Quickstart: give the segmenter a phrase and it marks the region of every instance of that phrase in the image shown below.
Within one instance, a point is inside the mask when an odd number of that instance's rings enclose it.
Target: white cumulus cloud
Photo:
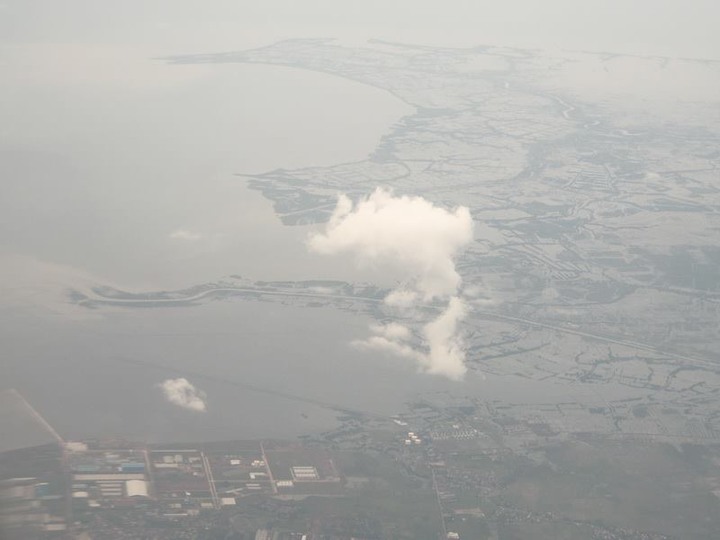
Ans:
[[[453,259],[457,252],[473,239],[473,223],[469,210],[461,206],[451,211],[438,207],[421,197],[395,196],[389,191],[378,188],[370,196],[354,205],[347,196],[342,195],[324,233],[311,236],[308,243],[310,249],[321,254],[352,254],[360,264],[387,264],[404,271],[410,280],[409,284],[425,301],[454,294],[459,286],[461,279],[455,268]]]
[[[403,284],[388,294],[384,301],[389,306],[406,311],[422,302],[445,300],[448,304],[437,318],[420,326],[416,337],[406,326],[395,323],[371,327],[372,337],[354,343],[363,348],[381,351],[401,357],[413,359],[423,371],[459,380],[465,373],[465,351],[457,329],[467,312],[465,304],[458,294],[461,278],[455,267],[454,257],[473,240],[473,223],[469,210],[464,207],[447,210],[417,196],[396,196],[390,191],[378,188],[369,196],[354,204],[346,195],[340,195],[336,209],[324,231],[311,236],[308,241],[309,250],[322,254],[347,254],[353,256],[359,265],[376,265],[399,270],[404,277]]]
[[[177,378],[175,379],[168,379],[158,385],[161,389],[166,399],[173,404],[187,409],[201,412],[205,412],[207,409],[204,392],[198,389],[185,378]]]
[[[458,334],[458,324],[466,317],[466,305],[458,296],[450,297],[448,305],[438,317],[422,326],[421,333],[425,346],[422,350],[411,343],[412,335],[407,327],[394,323],[386,325],[374,325],[369,328],[375,334],[363,340],[353,341],[354,345],[360,348],[378,351],[413,360],[417,362],[421,370],[433,374],[443,375],[454,380],[460,380],[466,372],[465,360],[466,356],[462,340]]]
[[[423,329],[423,333],[430,349],[425,358],[425,369],[430,373],[442,374],[454,379],[460,379],[466,373],[465,360],[465,352],[462,341],[457,332],[458,323],[464,319],[467,313],[467,309],[464,303],[460,298],[455,296],[450,299],[447,307],[438,318],[425,325]]]

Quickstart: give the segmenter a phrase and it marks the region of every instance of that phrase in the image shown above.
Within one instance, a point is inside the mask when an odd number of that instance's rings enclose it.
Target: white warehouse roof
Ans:
[[[148,491],[147,482],[140,480],[128,480],[126,483],[126,491],[128,497],[148,497]]]

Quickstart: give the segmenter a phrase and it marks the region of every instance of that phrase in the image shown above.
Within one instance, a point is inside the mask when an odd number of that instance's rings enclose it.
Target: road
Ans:
[[[221,509],[221,503],[216,490],[214,478],[210,464],[208,459],[204,452],[201,452],[201,456],[206,475],[210,489],[211,497],[214,505],[216,509]]]

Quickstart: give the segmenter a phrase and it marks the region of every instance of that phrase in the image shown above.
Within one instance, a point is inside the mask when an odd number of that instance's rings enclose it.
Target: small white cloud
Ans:
[[[191,241],[196,241],[202,238],[201,234],[186,230],[183,229],[179,229],[172,232],[169,236],[170,238],[176,240]]]
[[[168,379],[158,385],[162,390],[166,399],[173,404],[191,410],[201,412],[205,412],[207,408],[205,400],[206,396],[205,393],[198,389],[185,378],[178,378],[176,379]]]
[[[351,342],[354,346],[361,349],[374,350],[400,357],[411,359],[419,363],[423,363],[425,357],[418,351],[410,345],[392,339],[385,336],[372,336],[364,340],[358,340]]]
[[[376,334],[390,339],[402,341],[408,341],[411,337],[411,332],[407,327],[398,323],[393,322],[383,325],[371,325],[370,329]]]

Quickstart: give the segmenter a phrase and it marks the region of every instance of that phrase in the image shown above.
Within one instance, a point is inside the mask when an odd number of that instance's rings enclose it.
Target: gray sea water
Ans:
[[[142,55],[129,58],[108,54],[109,68],[82,47],[36,48],[21,47],[9,52],[9,86],[4,90],[14,101],[12,108],[6,99],[2,112],[9,121],[0,138],[1,212],[2,301],[0,305],[2,365],[2,386],[18,388],[66,437],[116,435],[153,440],[287,436],[332,426],[336,414],[318,405],[251,391],[242,383],[319,400],[357,395],[349,404],[362,405],[361,388],[354,380],[358,367],[341,336],[349,337],[354,325],[365,325],[348,315],[265,304],[217,303],[197,308],[84,312],[68,305],[67,289],[108,283],[127,290],[173,290],[238,274],[255,279],[355,279],[359,276],[348,261],[323,260],[306,252],[307,227],[283,227],[268,201],[248,187],[240,174],[358,160],[371,152],[384,132],[411,109],[384,91],[326,75],[271,66],[172,66]],[[165,403],[156,384],[169,377],[186,375],[208,394],[209,413],[194,415]],[[65,70],[54,64],[62,54],[75,55],[64,59]],[[132,361],[150,362],[166,368],[140,366]]]
[[[84,310],[69,305],[66,290],[107,283],[126,290],[173,290],[238,274],[257,280],[341,279],[353,282],[365,278],[348,260],[323,258],[307,253],[304,242],[312,227],[284,227],[262,195],[249,189],[238,174],[337,163],[365,158],[388,129],[411,109],[385,92],[336,77],[293,69],[252,65],[171,66],[142,54],[127,55],[65,46],[58,49],[21,47],[11,54],[2,113],[9,120],[0,137],[0,174],[3,180],[0,283],[0,379],[4,387],[16,387],[66,439],[111,436],[153,441],[289,437],[332,428],[341,408],[391,415],[402,411],[406,402],[421,393],[439,391],[498,399],[544,399],[558,393],[551,383],[469,376],[463,384],[417,373],[412,365],[354,349],[350,341],[366,336],[369,318],[331,309],[243,301],[238,298],[185,308]],[[208,412],[196,413],[168,404],[157,386],[163,379],[184,376],[207,394]]]

